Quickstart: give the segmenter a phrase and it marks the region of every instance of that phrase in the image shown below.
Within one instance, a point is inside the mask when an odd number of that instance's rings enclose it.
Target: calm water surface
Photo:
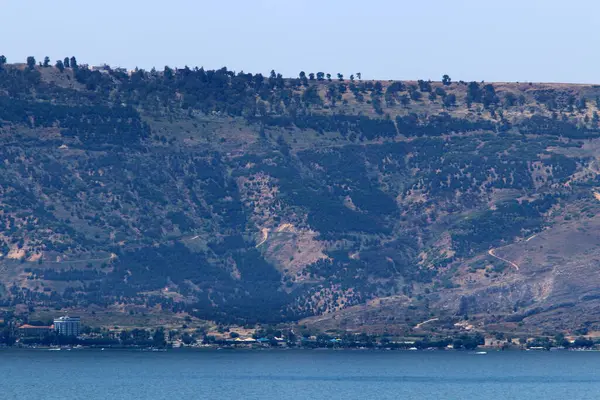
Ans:
[[[483,399],[490,400],[523,399],[600,399],[600,352],[493,352],[483,355],[461,352],[323,351],[314,350],[296,351],[172,351],[161,353],[126,351],[80,351],[0,350],[0,399],[83,399],[87,400],[176,399],[258,399],[262,400],[287,399],[445,399]]]

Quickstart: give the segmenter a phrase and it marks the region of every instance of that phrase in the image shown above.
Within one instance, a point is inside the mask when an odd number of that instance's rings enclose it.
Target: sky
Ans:
[[[48,55],[52,61],[74,55],[80,63],[95,65],[107,64],[129,68],[195,67],[216,68],[227,66],[230,70],[267,74],[273,69],[287,77],[296,77],[300,71],[352,74],[360,71],[363,79],[423,79],[440,80],[443,74],[449,74],[453,80],[600,83],[600,31],[597,27],[597,17],[600,13],[600,1],[594,0],[337,0],[160,0],[90,0],[0,0],[0,52],[11,62],[24,62],[30,54],[41,60]]]

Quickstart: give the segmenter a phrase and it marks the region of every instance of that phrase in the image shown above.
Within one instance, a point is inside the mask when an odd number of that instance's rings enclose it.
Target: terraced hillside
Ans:
[[[270,76],[187,68],[129,72],[108,67],[94,68],[71,62],[71,66],[0,65],[0,308],[32,317],[59,310],[77,312],[105,326],[126,320],[155,325],[173,319],[246,325],[297,322],[323,329],[413,333],[470,329],[511,332],[593,331],[598,329],[600,292],[597,288],[599,203],[600,86],[533,83],[392,82],[333,79],[322,73],[287,79],[273,71]]]

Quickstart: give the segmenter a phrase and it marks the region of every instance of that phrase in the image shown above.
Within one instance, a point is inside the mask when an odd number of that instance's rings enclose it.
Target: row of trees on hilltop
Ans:
[[[69,68],[78,69],[77,59],[73,56],[71,57],[65,57],[64,60],[57,60],[54,65],[57,68],[62,72],[65,68]],[[36,60],[34,56],[27,56],[26,63],[29,69],[33,70],[36,66]],[[47,68],[51,66],[51,62],[50,57],[46,56],[43,62],[39,62],[39,67]],[[0,56],[0,67],[5,64],[6,64],[7,60],[5,56]]]
[[[481,82],[453,82],[449,75],[443,75],[439,86],[428,80],[419,80],[415,82],[391,81],[387,83],[380,81],[361,81],[362,74],[351,75],[349,82],[339,72],[336,79],[329,73],[322,72],[312,73],[300,72],[298,77],[285,79],[281,74],[273,70],[267,75],[231,71],[226,68],[211,71],[196,67],[172,68],[166,65],[162,71],[138,69],[132,71],[108,66],[93,68],[78,64],[76,57],[67,57],[56,62],[55,67],[61,71],[71,67],[77,80],[89,90],[106,95],[110,93],[116,94],[121,102],[153,112],[161,112],[167,109],[199,110],[203,112],[245,117],[251,120],[270,118],[266,125],[311,125],[307,120],[316,109],[337,107],[338,103],[346,104],[350,98],[344,94],[350,92],[359,103],[371,104],[375,112],[381,116],[385,114],[384,106],[393,107],[398,104],[406,108],[426,100],[440,104],[446,109],[451,109],[461,103],[469,108],[478,103],[491,113],[492,118],[505,122],[503,109],[524,105],[530,101],[524,94],[509,92],[497,93],[494,85]],[[551,89],[534,91],[533,96],[535,101],[554,113],[552,119],[571,124],[569,117],[562,112],[577,112],[585,114],[589,101],[584,97],[576,98],[573,94]],[[0,85],[11,93],[23,93],[24,87],[34,88],[41,81],[35,58],[31,56],[27,58],[28,68],[21,72],[14,70],[4,76],[4,81]],[[582,124],[597,126],[600,119],[596,114],[588,115],[582,117]],[[44,62],[40,63],[41,68],[50,66],[50,57],[45,57]],[[309,84],[313,82],[328,82],[324,87]],[[6,57],[0,55],[0,69],[6,62]],[[378,136],[381,132],[374,132],[362,136]],[[274,116],[287,119],[272,120]],[[459,86],[464,86],[463,90],[454,90]],[[112,103],[106,96],[102,98]]]
[[[303,70],[299,74],[299,78],[303,83],[306,81],[324,81],[333,82],[333,77],[331,73],[319,72],[316,73],[312,72],[307,74]],[[62,71],[66,68],[78,69],[77,59],[73,56],[71,57],[66,57],[62,60],[57,60],[54,65],[54,66]],[[34,69],[37,63],[35,56],[27,56],[26,63],[30,69]],[[45,56],[43,62],[39,62],[39,67],[50,67],[51,61],[50,56]],[[362,80],[362,72],[358,72],[349,76],[349,80],[354,81],[355,79]],[[448,74],[442,76],[442,83],[445,85],[450,85],[452,81]],[[0,55],[0,67],[8,62],[5,55]],[[339,81],[344,81],[344,75],[341,73],[337,73],[336,76]],[[174,70],[166,66],[164,70],[166,72]],[[137,67],[135,71],[140,71]],[[419,82],[425,82],[420,80]]]
[[[326,80],[331,83],[333,79],[331,73],[317,72],[316,74],[312,72],[307,75],[303,70],[299,74],[299,78],[305,86],[308,84],[308,81],[315,81],[313,80],[322,81]],[[344,75],[340,73],[337,73],[337,79],[342,82],[344,81]],[[362,74],[357,71],[356,76],[360,81],[362,78]],[[350,82],[355,80],[355,75],[351,73],[350,78]]]

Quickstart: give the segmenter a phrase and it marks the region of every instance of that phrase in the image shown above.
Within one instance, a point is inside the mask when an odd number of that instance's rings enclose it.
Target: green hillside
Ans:
[[[453,82],[447,75],[442,82],[369,81],[322,72],[300,73],[298,78],[284,78],[273,70],[270,75],[193,68],[131,71],[81,65],[73,58],[55,63],[9,64],[0,60],[0,310],[33,318],[53,312],[77,312],[100,325],[132,323],[158,325],[171,318],[241,325],[297,323],[321,329],[407,333],[469,329],[509,332],[577,332],[598,330],[599,292],[596,288],[600,194],[593,196],[599,183],[600,129],[600,86],[528,83]],[[432,318],[436,323],[419,325]]]

